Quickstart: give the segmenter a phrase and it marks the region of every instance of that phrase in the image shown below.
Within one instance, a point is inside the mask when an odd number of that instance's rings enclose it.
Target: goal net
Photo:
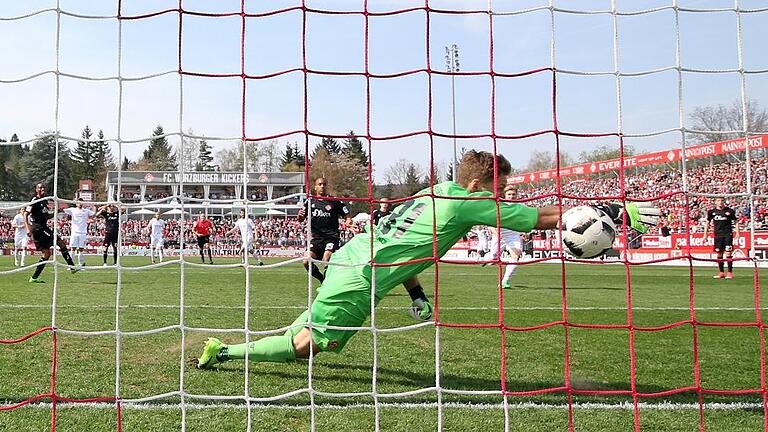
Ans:
[[[60,259],[45,269],[49,282],[42,290],[23,287],[39,259],[29,256],[25,267],[0,266],[0,424],[50,424],[50,429],[132,430],[157,422],[166,430],[195,430],[210,426],[213,416],[233,430],[406,430],[419,423],[430,429],[544,430],[543,423],[558,429],[657,430],[676,422],[688,430],[729,429],[737,424],[768,430],[765,330],[760,284],[765,220],[768,121],[760,106],[768,70],[760,40],[767,38],[768,10],[761,1],[426,1],[134,2],[87,3],[61,0],[0,7],[0,46],[15,45],[7,72],[0,72],[1,134],[24,130],[17,139],[1,143],[0,175],[35,158],[51,166],[20,170],[16,185],[0,184],[5,218],[26,206],[36,182],[48,182],[52,209],[75,205],[72,180],[85,155],[112,153],[114,173],[94,173],[93,205],[114,202],[131,217],[122,220],[117,263],[76,274]],[[506,156],[516,169],[510,177],[495,175],[494,186],[517,185],[517,202],[533,206],[649,201],[663,210],[663,224],[646,236],[621,228],[613,251],[601,260],[577,260],[564,253],[558,230],[528,235],[519,269],[526,284],[504,288],[506,258],[499,240],[482,251],[472,234],[441,258],[436,245],[422,282],[435,308],[430,322],[406,322],[407,296],[396,294],[376,308],[342,356],[325,354],[286,366],[234,363],[218,371],[200,371],[188,365],[208,335],[243,343],[284,332],[317,295],[311,274],[300,267],[312,227],[292,222],[298,210],[318,198],[312,182],[320,175],[329,179],[332,195],[351,204],[363,227],[387,198],[395,209],[418,190],[435,201],[434,184],[455,179],[457,161],[471,148]],[[214,266],[198,263],[192,224],[198,213],[230,220],[241,209],[259,218],[265,241],[281,258],[243,265],[226,253],[239,248],[221,240]],[[732,258],[718,258],[702,231],[714,197],[724,197],[736,211],[740,231]],[[140,209],[175,214],[166,231],[176,242],[161,263],[137,257],[147,217],[132,214]],[[711,284],[717,265],[736,266],[738,289]],[[103,135],[80,133],[81,126],[94,122],[106,124]],[[176,165],[162,169],[163,148],[174,152]],[[64,224],[54,222],[54,239],[70,238]],[[210,184],[200,173],[225,173]],[[372,262],[372,272],[395,264]],[[497,206],[510,201],[496,193]]]

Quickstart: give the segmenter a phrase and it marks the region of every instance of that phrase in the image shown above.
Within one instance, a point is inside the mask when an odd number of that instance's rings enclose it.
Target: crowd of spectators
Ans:
[[[662,223],[652,233],[697,232],[701,232],[706,221],[706,212],[712,206],[710,197],[698,194],[745,194],[747,186],[745,162],[726,162],[688,168],[685,176],[689,193],[684,195],[683,175],[681,171],[663,166],[625,174],[626,197],[649,199],[663,211]],[[566,205],[575,205],[614,200],[620,195],[620,179],[616,173],[604,173],[600,177],[564,179],[561,192],[566,198],[562,201]],[[255,221],[258,240],[265,246],[285,247],[306,245],[306,226],[294,217],[257,217]],[[768,229],[768,199],[753,197],[754,216],[750,212],[749,197],[732,196],[727,198],[727,204],[737,211],[742,229]],[[532,207],[557,203],[556,187],[553,182],[521,185],[518,197],[527,201]],[[768,196],[768,157],[752,160],[751,183],[754,194]],[[122,223],[122,238],[125,243],[146,243],[149,239],[147,228],[148,221],[132,218]],[[183,223],[186,243],[194,243],[195,239],[192,229],[193,219],[168,219],[165,236],[170,243],[178,243]],[[216,230],[213,236],[213,243],[229,244],[239,241],[237,235],[224,236],[234,225],[234,218],[213,218]],[[10,225],[13,214],[0,215],[0,242],[13,241],[13,231]],[[104,224],[102,219],[96,217],[89,226],[89,237],[97,241],[103,236]],[[59,235],[69,236],[69,223],[63,219],[59,219]],[[342,241],[354,235],[345,228],[342,232]]]

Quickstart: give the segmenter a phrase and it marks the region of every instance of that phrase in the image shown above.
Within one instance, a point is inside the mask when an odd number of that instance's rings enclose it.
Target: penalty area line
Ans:
[[[644,410],[676,411],[691,410],[699,410],[699,403],[681,403],[664,401],[657,403],[639,402],[638,408]],[[161,403],[133,403],[128,400],[121,400],[121,409],[144,411],[168,411],[181,409],[181,404]],[[733,402],[729,403],[707,403],[701,404],[705,410],[719,410],[723,411],[742,410],[763,410],[763,404],[759,402]],[[584,410],[635,410],[632,402],[602,403],[583,402],[572,404],[573,409]],[[569,409],[569,404],[555,404],[531,402],[508,403],[509,410],[565,410]],[[477,403],[445,402],[441,407],[446,408],[476,410],[504,410],[504,403]],[[238,410],[248,409],[245,403],[185,403],[186,409],[197,410],[229,409]],[[75,403],[67,402],[59,402],[56,409],[115,409],[115,403],[101,402]],[[310,405],[283,404],[263,404],[251,402],[251,408],[255,410],[311,410]],[[381,408],[412,409],[437,408],[439,404],[435,402],[412,403],[404,402],[378,403]],[[353,403],[345,405],[335,404],[315,404],[315,409],[338,410],[371,409],[377,405],[369,403]],[[28,408],[35,409],[51,409],[51,403],[35,402],[16,409]],[[10,402],[2,402],[0,407],[12,406]]]

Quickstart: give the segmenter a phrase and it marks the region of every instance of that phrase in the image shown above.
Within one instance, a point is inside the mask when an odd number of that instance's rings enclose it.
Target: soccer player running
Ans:
[[[48,220],[53,218],[54,214],[49,209],[47,199],[43,199],[46,195],[46,186],[39,182],[35,187],[35,195],[26,209],[27,218],[24,219],[25,226],[31,238],[35,244],[36,250],[40,251],[42,255],[40,260],[33,274],[28,281],[31,283],[45,283],[39,277],[52,253],[51,249],[53,246],[53,231],[48,226]],[[67,247],[61,237],[57,237],[57,244],[62,256],[70,267],[70,273],[76,273],[80,269],[74,263],[70,255]]]
[[[339,200],[327,198],[328,194],[328,183],[326,178],[320,177],[314,181],[314,192],[317,197],[307,201],[306,208],[300,209],[297,216],[300,223],[305,221],[309,212],[310,220],[311,239],[310,246],[310,257],[314,260],[321,260],[326,264],[334,253],[338,250],[340,245],[340,234],[339,219],[344,217],[346,226],[354,232],[356,231],[347,206]],[[311,267],[312,276],[323,283],[325,276],[313,261]],[[305,261],[303,266],[309,271],[309,262]]]
[[[206,218],[204,213],[200,212],[193,226],[193,231],[197,238],[197,241],[200,253],[201,261],[204,265],[205,261],[204,252],[207,248],[207,252],[210,264],[213,264],[210,246],[210,237],[214,229],[213,223],[208,219]]]
[[[26,216],[24,208],[22,206],[12,220],[12,226],[14,229],[14,247],[13,251],[14,261],[14,265],[23,267],[29,237],[25,222]]]
[[[435,198],[428,196],[410,199],[394,209],[393,213],[365,233],[354,237],[332,257],[325,281],[318,290],[310,311],[303,312],[283,335],[266,337],[247,344],[227,345],[214,338],[208,339],[196,367],[206,369],[224,361],[247,359],[256,362],[284,362],[299,358],[308,358],[311,352],[340,352],[357,330],[342,330],[337,327],[360,327],[371,314],[372,290],[375,281],[375,303],[379,302],[390,290],[433,265],[433,247],[438,258],[446,254],[456,242],[476,225],[496,225],[497,210],[503,227],[516,231],[528,232],[534,229],[554,229],[558,224],[561,210],[556,206],[532,208],[517,203],[498,206],[493,194],[495,164],[500,178],[509,174],[511,165],[503,156],[471,150],[466,152],[459,167],[458,182],[449,181],[434,185]],[[620,224],[625,212],[632,227],[642,232],[658,221],[658,210],[645,203],[640,204],[630,203],[625,209],[619,204],[597,206]],[[431,189],[425,189],[418,194],[429,194]],[[372,262],[386,265],[373,267]],[[311,331],[307,326],[311,319]]]
[[[235,222],[235,226],[226,233],[227,236],[239,232],[241,239],[241,248],[240,252],[241,260],[241,264],[246,264],[248,260],[247,257],[252,253],[259,266],[264,264],[263,263],[259,255],[259,250],[256,246],[256,226],[252,219],[247,217],[245,209],[241,209],[239,213],[239,219]]]
[[[150,235],[150,258],[153,265],[155,262],[155,254],[158,258],[158,262],[163,263],[163,254],[162,252],[164,244],[164,230],[167,223],[160,218],[161,212],[157,211],[152,219],[149,221],[148,228]]]
[[[739,236],[739,227],[735,210],[726,206],[723,197],[719,197],[715,198],[715,208],[708,210],[704,232],[704,239],[707,239],[710,222],[713,226],[714,238],[714,250],[717,254],[719,273],[713,277],[716,279],[733,279],[733,261],[731,260],[733,247],[733,241],[734,237],[733,232],[735,227],[736,238]],[[727,274],[724,270],[724,257],[727,262]]]
[[[119,228],[120,225],[121,213],[117,206],[110,203],[99,208],[97,211],[95,216],[104,218],[105,224],[105,234],[103,242],[103,266],[107,266],[107,259],[109,247],[112,246],[113,250],[113,264],[117,265]]]
[[[493,234],[490,245],[491,251],[491,259],[494,260],[498,259],[502,251],[506,250],[510,257],[511,263],[506,265],[504,275],[501,282],[502,289],[511,289],[510,280],[516,271],[517,265],[516,263],[522,255],[522,244],[521,233],[504,228],[490,227]],[[517,189],[512,185],[507,185],[504,189],[504,199],[509,200],[514,200],[517,195]]]
[[[70,236],[69,247],[73,250],[77,257],[79,266],[85,266],[84,255],[84,251],[87,241],[88,219],[96,214],[92,209],[83,207],[83,199],[77,198],[75,207],[69,207],[62,210],[71,217],[70,224]]]

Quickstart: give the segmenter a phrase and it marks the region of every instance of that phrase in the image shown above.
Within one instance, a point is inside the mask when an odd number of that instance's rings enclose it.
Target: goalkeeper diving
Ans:
[[[406,287],[423,271],[434,264],[434,246],[437,258],[441,257],[476,225],[497,226],[497,211],[501,227],[520,232],[529,232],[535,229],[555,229],[558,225],[561,211],[558,206],[535,208],[517,203],[498,205],[494,192],[494,159],[498,171],[497,179],[505,179],[512,169],[504,156],[471,150],[465,153],[459,166],[457,182],[449,181],[434,185],[434,198],[427,196],[409,199],[395,208],[391,214],[381,219],[378,224],[355,236],[332,256],[325,277],[310,308],[299,316],[284,334],[266,337],[244,344],[229,345],[210,337],[196,363],[197,368],[206,369],[227,361],[248,359],[254,362],[286,362],[310,357],[310,349],[315,354],[327,351],[339,353],[358,330],[343,330],[338,328],[361,327],[371,314],[372,285],[375,277],[375,305],[392,289],[405,282]],[[618,224],[626,223],[641,233],[658,222],[659,210],[647,203],[630,203],[625,208],[619,204],[594,206],[608,215]],[[426,302],[421,302],[428,310],[431,318],[431,306]],[[506,184],[499,181],[497,195]],[[431,193],[429,187],[416,195]]]

